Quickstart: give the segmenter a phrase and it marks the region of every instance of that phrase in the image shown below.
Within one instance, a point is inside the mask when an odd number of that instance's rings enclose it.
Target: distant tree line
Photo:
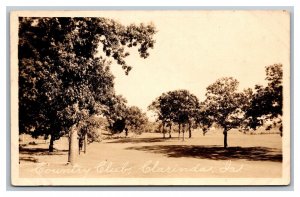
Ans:
[[[161,128],[164,138],[166,131],[166,126],[169,126],[169,132],[170,134],[172,125],[178,125],[178,137],[182,133],[183,141],[185,137],[185,132],[189,132],[189,137],[191,137],[192,128],[200,127],[204,134],[215,124],[223,129],[224,139],[224,148],[228,147],[227,138],[227,134],[231,129],[238,128],[246,130],[254,130],[263,125],[268,120],[273,121],[273,127],[279,127],[282,136],[282,122],[281,118],[282,114],[282,75],[283,73],[281,64],[275,64],[266,67],[266,79],[268,83],[265,87],[261,85],[256,85],[254,89],[249,88],[239,92],[238,87],[239,81],[231,77],[224,77],[219,79],[215,82],[207,87],[205,94],[206,98],[203,102],[199,102],[196,96],[192,94],[187,90],[177,90],[164,93],[153,101],[148,108],[157,114],[157,121],[161,122]]]

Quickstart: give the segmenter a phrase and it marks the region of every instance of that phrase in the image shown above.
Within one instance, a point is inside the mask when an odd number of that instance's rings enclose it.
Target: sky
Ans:
[[[277,63],[283,64],[284,69],[289,70],[290,62],[290,28],[289,13],[284,11],[114,11],[107,11],[99,15],[115,19],[125,25],[132,23],[153,23],[158,31],[154,38],[156,42],[153,49],[150,50],[150,56],[146,59],[140,58],[137,52],[131,52],[131,54],[127,59],[127,63],[133,67],[128,76],[126,76],[120,66],[116,64],[110,66],[115,77],[115,88],[117,94],[122,94],[128,101],[128,105],[136,105],[146,112],[149,104],[164,92],[179,89],[186,89],[198,97],[200,101],[205,99],[206,87],[222,77],[234,77],[240,82],[239,86],[240,90],[248,87],[253,88],[255,84],[265,84],[265,66],[271,65]]]

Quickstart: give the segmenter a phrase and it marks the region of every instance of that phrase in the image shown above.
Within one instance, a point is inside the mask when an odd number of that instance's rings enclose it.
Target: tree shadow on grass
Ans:
[[[21,147],[20,146],[19,151],[20,154],[31,155],[39,156],[44,155],[63,155],[67,154],[68,150],[60,150],[54,149],[54,152],[49,152],[49,149],[47,148],[33,148]]]
[[[148,146],[128,147],[127,150],[135,150],[149,152],[154,153],[163,154],[169,157],[173,157],[177,158],[182,157],[190,157],[202,159],[221,160],[232,160],[243,159],[253,161],[263,161],[282,162],[282,155],[281,150],[264,147],[230,147],[226,149],[222,147],[214,146],[207,146],[185,145],[156,145],[154,146]]]
[[[33,157],[29,157],[31,156],[27,157],[26,156],[24,157],[25,156],[20,156],[20,157],[19,161],[22,162],[30,162],[37,163],[38,161],[39,160]]]
[[[106,143],[143,143],[160,142],[164,142],[170,140],[170,138],[166,138],[168,137],[164,138],[124,138],[108,142]]]

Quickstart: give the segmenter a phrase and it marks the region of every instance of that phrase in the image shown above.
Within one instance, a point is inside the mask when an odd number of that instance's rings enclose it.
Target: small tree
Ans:
[[[126,122],[126,127],[128,130],[133,132],[137,134],[141,134],[143,131],[144,133],[148,122],[148,119],[145,113],[142,112],[142,110],[135,106],[132,106],[128,108],[126,118],[125,116]],[[126,135],[127,137],[127,132]]]
[[[100,128],[102,121],[101,123],[100,119],[95,116],[92,116],[85,121],[81,122],[78,124],[78,128],[79,144],[81,144],[82,143],[84,151],[85,154],[87,151],[87,147],[88,143],[96,142],[100,141],[100,136],[98,132],[96,131]]]
[[[127,112],[127,100],[122,96],[113,94],[111,97],[106,100],[106,106],[107,106],[103,112],[103,113],[107,120],[109,125],[108,127],[109,129],[112,133],[113,134],[121,132],[125,129],[125,119]]]
[[[201,103],[200,105],[200,109],[196,117],[196,122],[197,126],[198,126],[202,129],[203,133],[203,137],[208,132],[210,127],[212,126],[213,122],[212,117],[209,117],[209,113],[208,109],[204,108],[206,107],[204,103]]]
[[[237,80],[231,77],[226,77],[224,78],[219,78],[216,82],[212,84],[207,87],[206,99],[202,105],[204,108],[201,113],[202,113],[202,117],[206,117],[202,121],[200,125],[205,130],[211,127],[212,123],[216,123],[218,125],[223,128],[224,140],[224,148],[227,148],[228,145],[227,140],[227,132],[232,129],[240,127],[241,124],[244,118],[243,106],[244,98],[244,93],[237,92],[238,82]]]
[[[148,121],[146,114],[142,112],[142,110],[135,106],[128,107],[126,99],[119,95],[114,95],[116,96],[113,96],[109,99],[107,104],[108,108],[104,110],[104,114],[106,117],[108,121],[110,130],[113,134],[123,132],[125,129],[125,135],[127,136],[129,130],[135,133],[141,134],[144,130]]]

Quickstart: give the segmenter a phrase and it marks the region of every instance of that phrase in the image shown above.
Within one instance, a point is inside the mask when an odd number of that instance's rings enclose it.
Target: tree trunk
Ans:
[[[87,133],[85,133],[84,140],[84,145],[83,143],[84,148],[84,152],[86,155],[87,150],[87,146],[88,140]]]
[[[283,127],[281,123],[279,130],[280,130],[280,136],[282,137],[283,136],[283,132],[281,131],[283,131]]]
[[[223,133],[224,135],[224,148],[226,149],[228,145],[227,142],[227,131],[225,128]]]
[[[74,165],[76,161],[76,157],[78,148],[78,142],[79,144],[78,139],[77,128],[74,127],[76,126],[72,126],[71,131],[70,129],[69,142],[69,155],[68,162],[72,165]]]
[[[182,141],[186,140],[185,139],[185,134],[184,136],[185,132],[185,126],[182,126],[182,132],[183,134]]]
[[[169,138],[173,137],[171,135],[171,131],[172,125],[170,123],[169,130]]]
[[[54,150],[54,138],[51,134],[50,136],[50,141],[49,148],[49,152],[53,152]]]
[[[178,141],[180,138],[180,136],[181,124],[179,124],[178,137]]]
[[[125,135],[127,138],[128,134],[128,130],[129,129],[125,128]]]
[[[82,139],[79,139],[78,142],[78,152],[79,156],[82,149],[81,142],[82,144]]]
[[[162,127],[163,138],[165,138],[165,131],[164,126],[165,124],[163,122]]]
[[[189,122],[188,126],[189,124],[188,128],[189,132],[189,138],[193,137],[192,136],[191,129],[191,124]]]

